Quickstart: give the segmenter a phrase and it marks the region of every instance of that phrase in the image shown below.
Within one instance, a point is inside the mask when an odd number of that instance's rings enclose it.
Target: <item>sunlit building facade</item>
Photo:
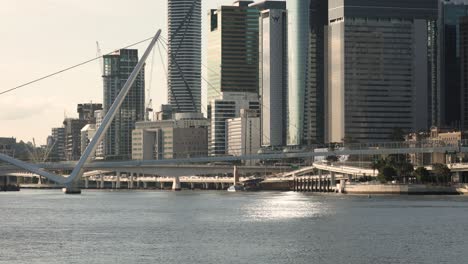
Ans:
[[[327,54],[326,129],[326,142],[340,142],[346,138],[361,142],[389,140],[391,133],[397,128],[408,132],[429,129],[430,94],[433,88],[434,71],[435,29],[435,23],[437,19],[437,0],[397,1],[393,0],[366,2],[355,0],[329,1],[329,17]]]

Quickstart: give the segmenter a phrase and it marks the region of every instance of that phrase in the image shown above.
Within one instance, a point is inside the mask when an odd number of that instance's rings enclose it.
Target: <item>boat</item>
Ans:
[[[231,186],[226,190],[229,192],[234,192],[245,191],[245,188],[243,186],[237,185],[233,185]]]

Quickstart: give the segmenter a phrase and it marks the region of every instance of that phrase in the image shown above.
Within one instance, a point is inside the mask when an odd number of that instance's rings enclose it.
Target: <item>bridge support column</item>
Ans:
[[[113,181],[111,183],[111,189],[115,189],[116,183],[117,182]]]
[[[120,181],[121,174],[122,173],[118,172],[117,173],[116,186],[115,184],[116,189],[120,189],[121,186]]]
[[[101,175],[100,178],[100,188],[103,189],[104,189],[105,186],[104,175]]]
[[[173,191],[179,191],[181,190],[181,186],[179,177],[177,176],[175,176],[173,181],[172,188]]]
[[[146,189],[147,189],[148,185],[147,187],[147,182],[143,182],[143,188]]]
[[[237,185],[239,181],[239,177],[237,169],[237,166],[234,166],[233,173],[233,184],[236,185]]]
[[[81,179],[76,179],[70,183],[66,184],[66,186],[61,190],[66,194],[81,194],[81,188],[79,186],[79,180]]]
[[[225,183],[221,183],[221,190],[224,190],[225,188]]]
[[[88,177],[85,177],[85,189],[88,189],[89,187],[89,181]]]
[[[292,190],[296,192],[297,192],[297,180],[294,174],[293,176],[293,183]]]
[[[133,181],[133,173],[129,173],[126,175],[129,175],[128,182],[128,189],[133,189],[134,182]]]
[[[323,184],[322,180],[322,176],[320,175],[319,174],[318,185],[318,192],[322,192]]]
[[[330,172],[331,176],[331,184],[332,186],[336,186],[336,176],[335,172]]]
[[[195,189],[195,184],[194,183],[190,183],[190,187],[192,191],[193,190]]]

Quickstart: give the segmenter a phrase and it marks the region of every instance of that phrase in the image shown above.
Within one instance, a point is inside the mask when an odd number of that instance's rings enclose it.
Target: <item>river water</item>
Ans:
[[[281,263],[468,263],[468,197],[458,196],[362,196],[322,195],[287,192],[268,192],[232,193],[211,191],[184,191],[180,192],[158,191],[84,191],[82,195],[65,195],[57,190],[23,190],[19,192],[0,193],[0,263],[113,263]]]

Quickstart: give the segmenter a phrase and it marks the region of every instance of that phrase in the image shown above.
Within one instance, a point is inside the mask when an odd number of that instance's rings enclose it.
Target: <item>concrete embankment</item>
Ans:
[[[413,184],[378,184],[356,183],[348,184],[344,188],[345,193],[350,194],[394,194],[417,195],[451,195],[468,194],[468,185],[441,186],[437,185]]]

